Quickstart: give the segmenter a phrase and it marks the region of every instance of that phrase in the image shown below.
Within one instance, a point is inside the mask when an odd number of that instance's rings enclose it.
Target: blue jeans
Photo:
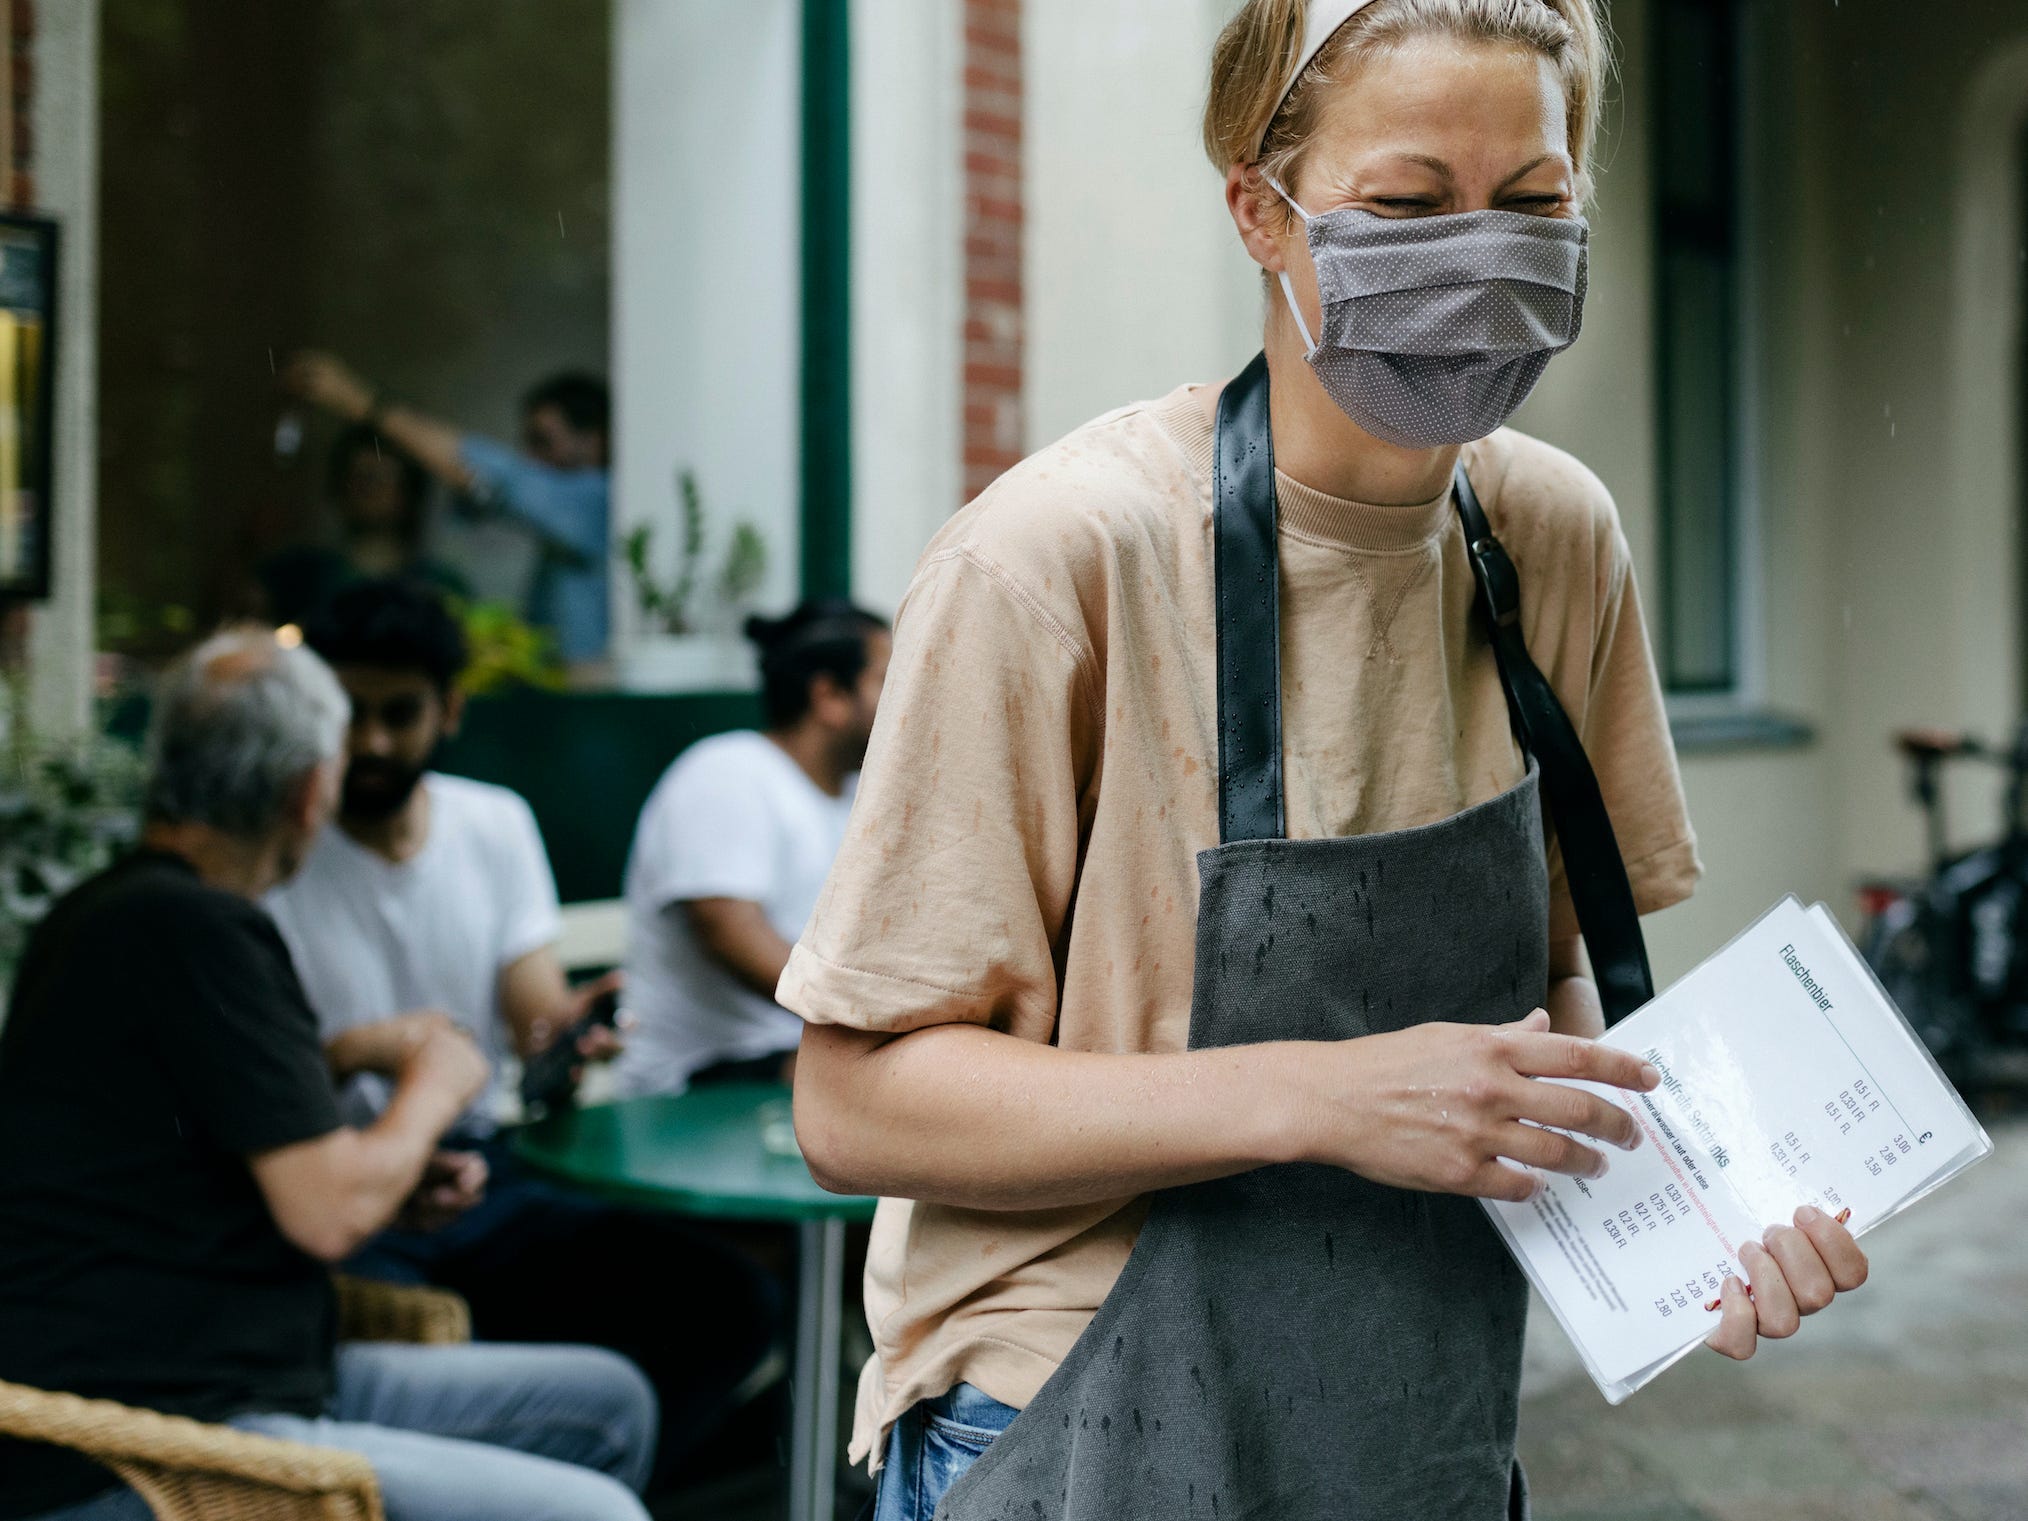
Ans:
[[[652,1464],[657,1415],[653,1391],[636,1367],[615,1354],[586,1347],[482,1344],[430,1347],[352,1343],[338,1349],[335,1392],[324,1418],[250,1412],[229,1423],[248,1432],[357,1452],[369,1460],[379,1482],[388,1521],[647,1521],[637,1494]],[[148,1521],[151,1512],[133,1491],[122,1487],[43,1519],[47,1521]]]
[[[347,1272],[390,1282],[436,1284],[461,1294],[471,1308],[475,1338],[485,1343],[601,1345],[625,1355],[655,1386],[662,1417],[655,1478],[665,1482],[688,1450],[705,1441],[731,1408],[731,1393],[765,1355],[782,1321],[778,1287],[758,1265],[705,1231],[673,1216],[621,1207],[530,1177],[501,1136],[483,1147],[492,1170],[485,1196],[474,1209],[434,1233],[385,1230],[345,1267]]]
[[[1020,1413],[969,1384],[961,1383],[940,1397],[921,1402],[901,1417],[892,1431],[876,1497],[874,1521],[930,1521],[946,1493]]]

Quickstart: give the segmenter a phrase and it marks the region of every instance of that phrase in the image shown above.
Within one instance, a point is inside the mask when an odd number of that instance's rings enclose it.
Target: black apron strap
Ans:
[[[1461,462],[1454,478],[1454,496],[1515,730],[1540,767],[1543,796],[1561,846],[1567,882],[1608,1024],[1615,1023],[1654,997],[1653,983],[1631,887],[1594,771],[1578,736],[1553,689],[1527,651],[1520,624],[1519,578],[1514,564],[1496,538]]]
[[[1266,358],[1262,353],[1224,390],[1218,406],[1214,464],[1214,555],[1219,756],[1219,821],[1221,842],[1283,838],[1285,829],[1282,758],[1277,508]]]
[[[1219,746],[1219,821],[1221,842],[1283,838],[1286,831],[1282,759],[1277,510],[1266,360],[1262,354],[1228,385],[1219,401],[1214,456],[1214,544]],[[1540,768],[1544,799],[1562,849],[1567,880],[1608,1023],[1616,1022],[1653,998],[1653,983],[1631,889],[1594,771],[1558,698],[1528,653],[1520,630],[1518,573],[1496,538],[1461,463],[1456,473],[1454,494],[1515,731]]]

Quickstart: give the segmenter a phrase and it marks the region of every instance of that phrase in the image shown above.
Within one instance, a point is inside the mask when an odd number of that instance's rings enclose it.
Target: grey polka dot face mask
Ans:
[[[1329,395],[1365,430],[1399,447],[1426,448],[1470,442],[1494,432],[1520,407],[1552,359],[1579,335],[1587,277],[1588,224],[1580,218],[1552,218],[1497,210],[1390,219],[1352,208],[1311,216],[1277,183],[1274,187],[1304,219],[1322,300],[1322,331],[1312,336],[1285,271],[1281,288],[1308,348],[1306,357]]]

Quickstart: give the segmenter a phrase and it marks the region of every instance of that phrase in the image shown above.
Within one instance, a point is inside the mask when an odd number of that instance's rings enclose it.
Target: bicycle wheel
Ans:
[[[1956,1081],[1969,1073],[1979,1048],[1977,1012],[1971,1000],[1955,986],[1949,954],[1949,929],[1914,901],[1902,900],[1883,911],[1868,934],[1865,956],[1879,982],[1945,1072]]]

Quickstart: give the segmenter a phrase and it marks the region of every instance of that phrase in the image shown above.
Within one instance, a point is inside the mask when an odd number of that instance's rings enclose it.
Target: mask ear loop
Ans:
[[[1318,345],[1311,333],[1294,291],[1291,278],[1286,269],[1279,273],[1279,281],[1287,306],[1297,325],[1306,347],[1305,362],[1312,360],[1318,351]],[[1268,174],[1265,179],[1305,223],[1307,229],[1311,220],[1310,216],[1289,194],[1274,176]]]

